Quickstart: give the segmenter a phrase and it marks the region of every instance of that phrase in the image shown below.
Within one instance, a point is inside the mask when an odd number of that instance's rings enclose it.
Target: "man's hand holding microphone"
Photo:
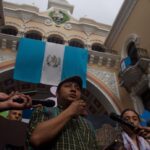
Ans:
[[[80,99],[80,100],[75,101],[71,103],[67,109],[68,113],[73,117],[76,117],[80,115],[83,116],[87,116],[88,114],[87,109],[87,105],[85,101]]]

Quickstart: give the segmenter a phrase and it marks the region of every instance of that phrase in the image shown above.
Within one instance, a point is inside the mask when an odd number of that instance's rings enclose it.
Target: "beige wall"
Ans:
[[[149,42],[150,36],[150,5],[150,1],[148,0],[139,0],[136,5],[132,13],[129,17],[123,29],[119,35],[116,42],[114,43],[113,48],[114,49],[118,50],[116,51],[121,51],[124,44],[126,40],[129,36],[129,35],[133,34],[137,34],[139,37],[139,47],[150,50],[150,40]]]
[[[39,23],[31,20],[26,23],[25,23],[19,18],[6,16],[5,18],[6,22],[6,25],[10,25],[15,27],[19,30],[17,31],[22,31],[23,25],[25,28],[24,32],[27,32],[33,30],[39,31],[42,35],[42,36],[47,38],[48,36],[52,34],[56,34],[61,36],[63,37],[65,41],[67,41],[74,38],[79,39],[85,43],[83,44],[87,44],[87,41],[90,44],[92,44],[96,42],[102,44],[103,44],[106,38],[106,36],[96,35],[96,33],[92,33],[89,35],[87,35],[84,31],[80,31],[75,29],[67,30],[66,28],[65,30],[63,25],[61,26],[57,26],[54,24],[50,26],[48,26],[43,23]]]
[[[108,38],[106,46],[107,45],[109,48],[108,42],[111,46],[110,47],[115,50],[117,50],[120,55],[123,56],[122,54],[125,54],[126,48],[128,42],[135,37],[135,42],[138,48],[148,49],[150,55],[150,53],[150,10],[150,0],[137,0],[137,2],[132,11],[129,15],[127,19],[125,17],[127,16],[122,13],[126,13],[127,15],[127,12],[124,12],[122,8],[120,17],[119,19],[119,14],[116,21],[117,25],[121,24],[122,25],[119,21],[122,20],[123,25],[123,27],[121,30],[121,31],[116,27],[114,25],[113,29]],[[133,107],[134,103],[134,101],[133,97],[131,97],[130,93],[126,91],[124,87],[119,86],[119,90],[122,102],[122,104],[124,107],[125,108],[129,107]],[[126,21],[125,23],[124,20],[126,20]],[[116,32],[118,31],[120,31],[120,32]],[[131,91],[130,91],[131,93],[133,92]],[[114,36],[114,40],[113,38]]]

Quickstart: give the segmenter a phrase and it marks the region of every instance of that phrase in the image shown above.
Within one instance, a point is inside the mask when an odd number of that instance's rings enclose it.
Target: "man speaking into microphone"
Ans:
[[[85,115],[87,115],[86,107],[86,103],[82,100],[80,99],[81,95],[82,87],[82,81],[80,77],[78,76],[75,76],[68,78],[63,81],[59,83],[56,93],[58,104],[58,106],[56,107],[51,108],[47,107],[40,107],[35,109],[32,116],[29,124],[28,135],[28,149],[32,150],[37,149],[51,150],[49,149],[57,150],[84,150],[82,149],[89,150],[97,150],[97,146],[96,141],[95,134],[91,125],[85,118]]]

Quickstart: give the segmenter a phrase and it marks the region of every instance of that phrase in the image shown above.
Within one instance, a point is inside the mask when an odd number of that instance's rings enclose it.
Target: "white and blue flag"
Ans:
[[[121,61],[121,71],[125,71],[130,65],[131,67],[131,58],[129,56],[125,58]]]
[[[21,38],[19,42],[18,50],[14,74],[14,79],[33,83],[41,83],[49,85],[58,85],[59,82],[67,78],[72,76],[77,75],[81,77],[83,81],[83,87],[86,87],[86,77],[87,67],[88,57],[88,53],[87,49],[79,48],[53,43],[52,43],[36,40],[25,38]]]

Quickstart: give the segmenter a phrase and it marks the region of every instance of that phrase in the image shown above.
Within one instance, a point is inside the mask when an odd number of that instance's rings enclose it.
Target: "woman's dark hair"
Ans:
[[[124,110],[123,110],[120,116],[122,119],[123,117],[123,116],[127,111],[131,111],[135,113],[137,116],[140,122],[141,120],[139,115],[134,109],[128,108]]]

